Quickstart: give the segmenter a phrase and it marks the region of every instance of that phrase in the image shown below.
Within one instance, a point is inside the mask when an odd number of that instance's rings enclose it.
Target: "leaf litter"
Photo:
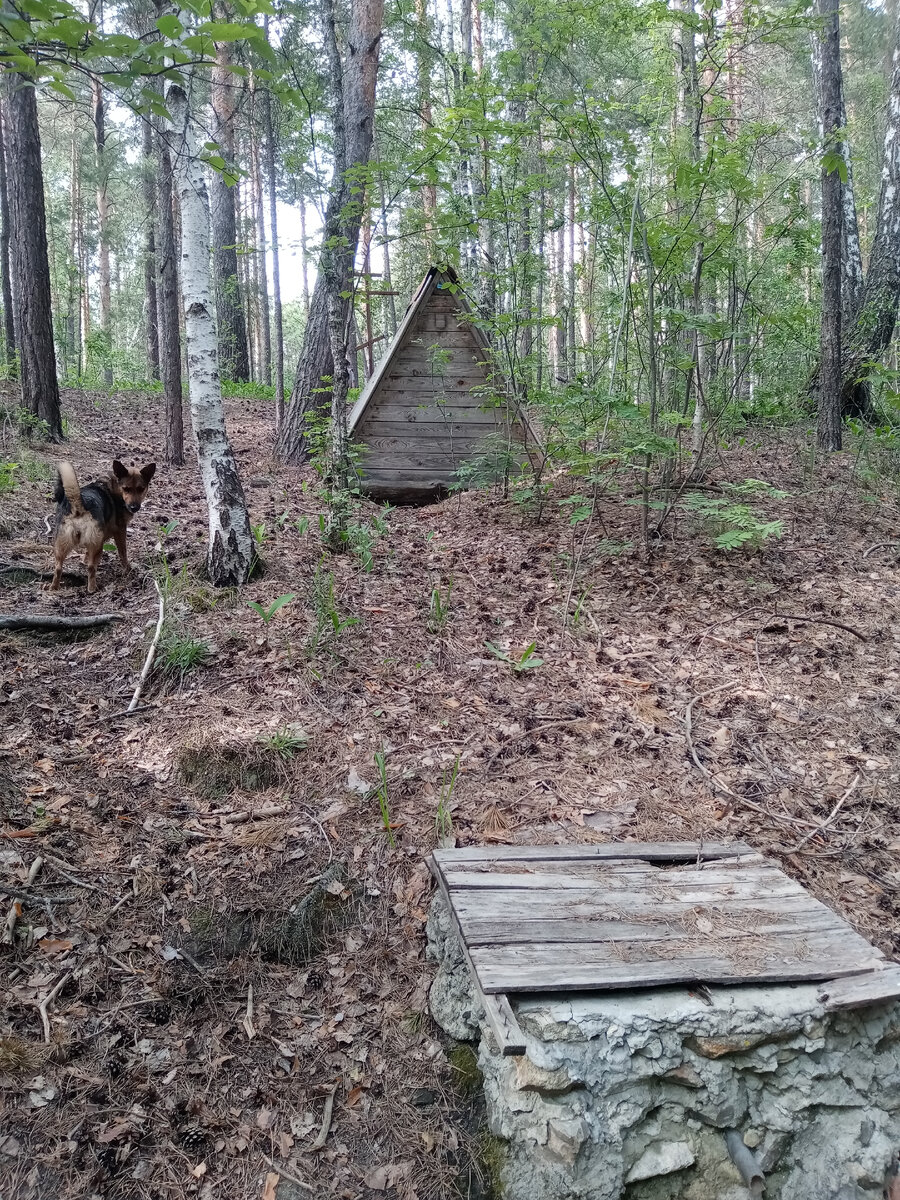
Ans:
[[[122,579],[105,559],[97,597],[69,585],[54,601],[25,570],[0,591],[9,609],[74,614],[119,610],[125,620],[73,641],[6,633],[0,637],[0,880],[20,889],[40,856],[30,898],[6,897],[0,1071],[4,1110],[0,1171],[16,1181],[17,1197],[158,1199],[166,1195],[282,1200],[301,1195],[436,1200],[479,1172],[474,1125],[428,1011],[424,928],[431,887],[424,860],[435,844],[742,838],[770,855],[890,955],[900,952],[896,750],[900,645],[897,568],[862,557],[897,526],[897,501],[856,487],[842,458],[804,482],[802,447],[781,436],[753,455],[727,451],[717,467],[728,479],[760,474],[791,492],[786,538],[757,555],[716,554],[681,527],[645,562],[635,553],[609,555],[609,545],[638,542],[635,510],[610,497],[597,505],[598,531],[587,535],[578,585],[570,588],[571,538],[566,512],[530,527],[515,507],[483,493],[391,513],[368,573],[350,555],[324,558],[313,536],[318,512],[313,475],[269,462],[267,406],[244,400],[229,406],[229,422],[254,521],[267,523],[266,572],[237,595],[213,593],[202,580],[206,512],[195,470],[162,470],[132,531],[134,574]],[[77,432],[65,450],[83,478],[106,470],[108,457],[162,457],[155,398],[65,395]],[[123,716],[152,633],[164,550],[178,632],[208,648],[177,680],[156,673],[135,715]],[[2,559],[42,571],[48,563],[46,485],[25,482],[0,500]],[[347,625],[328,638],[315,604],[330,593]],[[248,600],[264,609],[289,592],[298,596],[264,623]],[[577,622],[562,619],[566,597],[586,593]],[[434,620],[434,589],[449,599],[440,623]],[[857,773],[860,781],[830,824],[829,816]],[[864,640],[814,618],[851,625]]]

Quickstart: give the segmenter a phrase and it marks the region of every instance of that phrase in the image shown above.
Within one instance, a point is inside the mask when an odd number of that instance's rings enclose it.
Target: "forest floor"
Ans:
[[[0,611],[121,614],[125,619],[79,639],[0,633],[0,879],[20,887],[40,856],[32,891],[55,899],[25,902],[0,957],[0,1189],[5,1197],[275,1200],[310,1196],[419,1198],[479,1195],[478,1135],[465,1088],[472,1081],[428,1016],[424,926],[431,888],[425,860],[449,822],[458,843],[741,838],[765,852],[890,955],[900,954],[898,695],[900,679],[900,576],[893,542],[898,535],[897,491],[862,477],[863,457],[850,451],[816,467],[805,431],[750,433],[714,460],[711,479],[763,478],[792,494],[765,507],[785,520],[784,537],[753,553],[720,553],[682,518],[646,562],[638,551],[639,510],[619,494],[602,499],[586,536],[559,504],[576,486],[556,479],[543,522],[534,526],[499,496],[473,492],[429,507],[391,511],[368,572],[352,554],[322,558],[314,474],[273,466],[268,403],[241,400],[229,404],[229,423],[255,523],[265,523],[265,574],[238,594],[215,594],[201,579],[206,540],[205,506],[195,467],[165,469],[158,397],[66,393],[71,438],[64,451],[83,481],[106,473],[113,456],[161,467],[129,536],[134,572],[125,578],[107,553],[96,596],[74,583],[52,597],[20,567],[50,568],[45,520],[56,447],[3,448],[22,481],[0,500]],[[208,660],[181,675],[156,670],[134,716],[124,716],[157,620],[154,576],[167,581],[168,627],[160,662],[174,670],[187,639],[208,644]],[[344,864],[321,896],[323,939],[310,947],[289,914],[331,864]],[[488,641],[518,657],[532,642],[542,665],[518,672],[487,649]],[[383,828],[375,753],[384,750],[393,847]],[[266,606],[285,592],[297,595],[266,624],[247,600]],[[448,609],[443,622],[431,603],[436,588]]]

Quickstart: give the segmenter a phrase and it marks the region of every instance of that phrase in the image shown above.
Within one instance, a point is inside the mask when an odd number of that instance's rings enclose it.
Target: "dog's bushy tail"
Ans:
[[[58,478],[54,498],[57,503],[62,502],[64,498],[68,499],[72,514],[76,516],[82,515],[85,511],[82,503],[80,487],[75,470],[69,462],[61,462],[58,466]]]

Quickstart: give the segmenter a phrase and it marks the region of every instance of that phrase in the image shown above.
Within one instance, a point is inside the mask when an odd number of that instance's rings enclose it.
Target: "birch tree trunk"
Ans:
[[[5,119],[7,162],[16,166],[8,173],[13,286],[22,406],[46,424],[50,441],[59,441],[63,438],[51,311],[51,291],[40,139],[35,88],[31,80],[11,72],[4,77],[7,91]]]
[[[334,178],[325,216],[322,258],[316,280],[290,404],[276,444],[277,454],[284,460],[300,464],[308,458],[305,431],[307,413],[322,411],[323,378],[333,375],[334,365],[331,337],[329,331],[329,289],[338,289],[343,307],[352,304],[353,272],[361,223],[364,182],[359,175],[368,162],[373,138],[376,79],[385,0],[353,0],[338,94],[334,100],[336,120],[345,122],[346,136],[343,154],[336,145]],[[330,0],[323,9],[324,23],[333,25]],[[333,260],[326,270],[320,269],[329,255]],[[326,39],[333,35],[326,29]]]
[[[166,94],[174,132],[175,176],[180,201],[182,234],[181,275],[191,416],[209,517],[208,576],[215,586],[237,586],[247,581],[253,558],[253,545],[246,503],[233,451],[227,436],[218,367],[217,336],[210,281],[209,242],[209,212],[204,167],[198,155],[196,131],[185,92],[179,84],[169,83]]]
[[[161,378],[163,384],[165,415],[165,445],[166,461],[173,466],[183,466],[185,462],[184,447],[181,348],[173,177],[170,149],[164,133],[157,132],[158,190],[158,275],[157,298]]]
[[[822,313],[820,339],[820,379],[817,434],[819,448],[825,452],[841,449],[841,256],[842,201],[840,173],[832,163],[830,171],[824,160],[821,175],[822,211]],[[821,65],[821,94],[820,103],[824,151],[833,152],[836,148],[834,138],[840,126],[840,69],[839,0],[819,0],[819,14],[823,19]]]
[[[250,143],[251,181],[257,247],[256,251],[259,340],[258,355],[260,381],[267,386],[271,386],[272,366],[270,317],[263,186],[259,143],[255,129],[251,126],[249,138]],[[251,79],[254,110],[256,103],[256,83]]]

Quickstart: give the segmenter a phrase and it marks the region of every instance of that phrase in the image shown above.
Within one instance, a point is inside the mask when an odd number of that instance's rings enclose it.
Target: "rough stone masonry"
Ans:
[[[504,1143],[500,1173],[504,1200],[739,1200],[753,1194],[731,1161],[724,1136],[736,1129],[765,1174],[766,1200],[882,1200],[896,1174],[900,1141],[900,1003],[890,1002],[844,1013],[825,1013],[818,984],[710,988],[711,1004],[685,987],[616,993],[519,999],[516,1015],[528,1041],[526,1057],[502,1058],[487,1027],[444,900],[435,896],[428,923],[429,956],[440,964],[429,996],[433,1017],[452,1038],[478,1042],[490,1131]]]

